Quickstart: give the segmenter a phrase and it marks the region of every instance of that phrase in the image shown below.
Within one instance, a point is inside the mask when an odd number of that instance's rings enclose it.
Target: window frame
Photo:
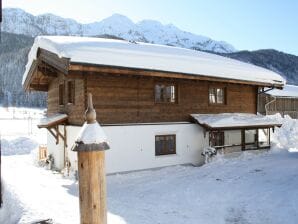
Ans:
[[[168,104],[166,105],[178,104],[178,85],[174,83],[159,82],[155,82],[157,83],[154,83],[154,100],[155,104]],[[163,100],[165,101],[158,101],[156,95],[156,87],[158,86],[165,86],[165,90],[167,86],[168,87],[172,87],[173,85],[174,89],[174,102],[168,101]],[[171,93],[170,100],[172,96],[172,95]]]
[[[155,156],[173,155],[176,155],[176,134],[165,134],[161,135],[155,135]],[[167,141],[164,139],[168,138],[169,137],[173,138],[173,145],[174,149],[173,151],[167,146],[169,146],[169,142],[165,142]],[[162,145],[163,143],[161,150],[157,149],[157,138],[165,138],[161,141],[163,141]],[[168,148],[162,148],[166,146]]]
[[[74,106],[75,102],[75,80],[69,80],[67,83],[67,92],[68,104],[73,104]]]
[[[223,131],[218,131],[214,132],[210,132],[209,138],[212,138],[208,141],[211,142],[208,144],[212,147],[219,147],[225,145],[225,132]],[[221,144],[214,144],[212,143],[217,143],[217,140],[219,139],[221,139],[219,140],[223,143]],[[216,137],[212,137],[212,135],[215,136],[220,135],[219,138]]]
[[[64,106],[65,104],[65,99],[64,101],[65,95],[65,85],[64,83],[60,83],[58,87],[58,102],[59,106]]]
[[[216,105],[218,106],[223,105],[227,105],[227,87],[215,86],[209,86],[208,91],[208,104],[211,105]],[[218,97],[217,90],[218,90],[221,89],[223,94],[222,98],[223,102],[218,102]],[[211,90],[215,90],[214,91],[215,102],[211,102],[210,98],[211,92]]]

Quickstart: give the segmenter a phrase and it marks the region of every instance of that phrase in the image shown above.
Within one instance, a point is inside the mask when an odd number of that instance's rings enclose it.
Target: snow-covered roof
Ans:
[[[56,114],[49,116],[41,119],[38,125],[39,128],[46,128],[52,125],[58,124],[62,122],[67,120],[68,116],[67,114]]]
[[[293,98],[298,98],[298,86],[292,85],[285,85],[283,90],[275,89],[271,90],[267,92],[265,92],[269,95],[278,97]]]
[[[270,126],[281,126],[281,121],[275,116],[267,116],[245,113],[223,113],[219,114],[191,114],[191,115],[199,124],[203,126],[207,126],[209,128],[215,129],[228,128],[247,127]]]
[[[272,71],[260,67],[217,55],[188,49],[144,43],[132,43],[127,41],[98,38],[62,36],[38,36],[35,40],[28,57],[28,63],[23,78],[23,85],[33,62],[36,58],[38,49],[41,48],[56,54],[62,58],[69,58],[70,63],[83,63],[99,65],[116,66],[130,68],[144,69],[171,72],[202,76],[262,83],[269,85],[284,85],[285,81],[280,75]]]

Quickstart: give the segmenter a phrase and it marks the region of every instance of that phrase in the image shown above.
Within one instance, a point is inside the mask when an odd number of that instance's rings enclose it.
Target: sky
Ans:
[[[115,13],[119,13],[128,17],[135,22],[145,19],[150,19],[157,20],[164,24],[173,24],[183,30],[197,34],[206,36],[216,40],[222,40],[232,44],[237,50],[252,50],[273,48],[282,51],[298,55],[298,1],[294,0],[183,0],[92,0],[3,0],[3,7],[16,7],[21,8],[30,13],[36,15],[46,13],[51,13],[68,18],[72,18],[83,23],[87,23],[101,20]]]

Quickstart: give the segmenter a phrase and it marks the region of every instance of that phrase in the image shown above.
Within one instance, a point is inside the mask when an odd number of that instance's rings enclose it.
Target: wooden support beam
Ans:
[[[48,90],[48,84],[30,84],[29,88],[30,90],[41,91],[47,92]]]
[[[241,146],[242,144],[241,150],[244,151],[246,147],[245,146],[245,129],[241,129]]]
[[[38,59],[42,61],[59,71],[60,71],[65,74],[68,74],[69,59],[67,58],[62,58],[55,54],[51,52],[41,48],[39,48],[38,55]]]
[[[65,140],[65,136],[60,132],[58,127],[57,125],[55,129],[58,137],[60,136],[62,139],[63,140]]]
[[[259,129],[256,129],[256,136],[257,148],[259,148]]]
[[[47,128],[47,129],[50,133],[55,139],[56,140],[56,144],[59,144],[59,139],[57,135],[55,134],[57,133],[53,133],[55,132],[51,129],[53,128]]]
[[[269,145],[271,148],[271,133],[270,128],[268,128],[269,138]]]
[[[67,147],[66,138],[66,128],[63,129],[65,130],[64,133],[61,133],[59,130],[59,129],[58,125],[56,125],[52,127],[47,127],[47,129],[50,133],[56,140],[56,144],[59,144],[59,136],[64,142],[64,146]],[[64,126],[65,128],[65,125]]]

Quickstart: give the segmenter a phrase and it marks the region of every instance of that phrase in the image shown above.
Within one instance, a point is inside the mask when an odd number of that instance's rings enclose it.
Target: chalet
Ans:
[[[268,89],[263,93],[259,94],[259,109],[258,109],[261,114],[268,115],[279,113],[283,116],[288,115],[294,119],[298,119],[298,86],[292,85],[285,85],[284,89],[280,90],[281,89],[273,89],[275,90]]]
[[[208,53],[173,47],[117,40],[79,37],[42,36],[36,38],[30,53],[23,80],[23,88],[28,91],[44,91],[48,93],[48,118],[42,121],[38,127],[48,129],[48,151],[53,155],[56,168],[61,169],[68,163],[76,170],[76,154],[71,151],[74,140],[84,121],[83,115],[86,108],[87,93],[92,93],[98,121],[102,126],[108,138],[111,149],[106,152],[106,169],[109,173],[145,169],[180,164],[204,164],[202,153],[205,147],[211,146],[229,151],[254,149],[270,146],[270,129],[281,124],[262,115],[257,115],[257,98],[262,88],[282,88],[285,82],[281,76],[271,71],[245,63]]]

